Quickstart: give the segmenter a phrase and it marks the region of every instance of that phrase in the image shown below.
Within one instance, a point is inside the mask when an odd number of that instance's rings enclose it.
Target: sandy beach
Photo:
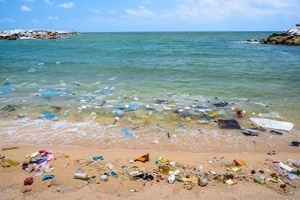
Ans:
[[[299,190],[299,180],[291,180],[278,169],[275,162],[281,161],[285,164],[288,159],[299,160],[299,152],[253,153],[193,153],[174,151],[136,150],[102,150],[98,148],[55,146],[1,145],[1,156],[20,163],[20,165],[0,168],[1,181],[0,186],[2,199],[121,199],[237,199],[298,199],[300,195]],[[29,170],[22,170],[22,164],[30,158],[24,158],[41,150],[48,150],[53,153],[54,159],[47,162],[53,170],[37,176],[37,171],[27,172]],[[178,170],[177,176],[181,177],[183,181],[176,179],[174,183],[169,183],[167,174],[158,166],[170,166],[170,171]],[[153,179],[134,178],[128,174],[134,169],[144,174],[153,175]],[[74,173],[79,169],[91,177],[88,181],[74,178]],[[197,184],[200,176],[208,179],[208,184],[202,187]],[[133,161],[143,155],[149,153],[149,161],[145,162]],[[256,175],[265,177],[265,183],[259,183],[253,179],[254,171]],[[33,177],[33,184],[24,186],[24,180],[29,177]],[[102,181],[99,176],[105,173],[109,175],[107,181]],[[52,179],[42,180],[47,175],[55,175]],[[94,156],[96,158],[101,156],[101,159],[90,159]],[[4,148],[19,147],[9,150]],[[113,169],[117,176],[112,176]]]

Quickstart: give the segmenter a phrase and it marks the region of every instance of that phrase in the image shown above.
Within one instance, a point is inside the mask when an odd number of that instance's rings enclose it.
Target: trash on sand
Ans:
[[[266,182],[265,177],[263,175],[255,174],[253,176],[255,182],[257,182],[261,184],[267,183]]]
[[[132,131],[126,128],[122,128],[121,131],[122,132],[124,133],[127,138],[133,137],[131,136],[133,135]]]
[[[4,159],[5,156],[2,157],[4,158],[1,158],[0,163],[1,166],[5,168],[7,168],[13,166],[18,166],[20,163],[17,161],[5,158]]]
[[[170,170],[170,166],[168,165],[161,165],[163,166],[159,166],[159,168],[162,174],[165,175],[169,175]]]
[[[107,181],[108,180],[108,176],[106,174],[102,174],[101,176],[100,174],[100,180],[103,181]]]
[[[239,124],[235,119],[218,119],[218,124],[219,128],[224,129],[241,129],[240,125]]]
[[[86,173],[80,172],[75,172],[74,175],[74,179],[88,180],[89,178],[89,177]]]
[[[293,127],[295,125],[289,122],[273,120],[264,118],[250,118],[250,121],[257,125],[262,127],[264,128],[268,128],[282,130],[290,131]]]
[[[236,112],[236,116],[239,118],[243,117],[243,111],[241,109],[237,108],[235,108],[234,111]]]
[[[228,185],[232,185],[237,184],[237,181],[235,180],[229,179],[224,182]]]
[[[199,177],[198,181],[198,185],[202,187],[203,187],[207,186],[208,182],[208,180],[207,179],[203,177]]]
[[[103,156],[101,155],[99,156],[91,156],[92,160],[96,161],[97,160],[104,160]]]
[[[29,188],[24,188],[23,191],[23,193],[26,193],[31,191],[33,189]]]
[[[300,144],[300,142],[296,141],[293,141],[288,144],[291,146],[293,146],[298,147]]]
[[[145,163],[145,162],[149,161],[149,153],[144,155],[140,157],[139,157],[133,161],[137,162],[135,161],[137,161]]]
[[[248,136],[258,136],[259,135],[257,130],[249,129],[243,129],[242,133],[243,131],[243,135],[244,134]]]
[[[300,175],[300,170],[295,169],[289,166],[284,164],[285,163],[280,162],[279,165],[279,167],[293,174]]]
[[[34,181],[33,177],[29,177],[25,178],[24,182],[24,186],[27,185],[32,185],[33,183],[33,179]]]
[[[176,178],[174,174],[172,173],[171,173],[168,178],[167,181],[168,179],[168,183],[173,184],[174,183]]]
[[[276,135],[283,135],[283,133],[278,131],[272,130],[270,130],[270,132]]]
[[[118,177],[118,174],[116,170],[112,170],[111,172],[111,176],[116,177]]]
[[[2,148],[1,151],[5,151],[9,150],[18,149],[20,147],[5,147],[7,148]]]
[[[268,155],[275,155],[276,153],[276,151],[274,150],[269,150],[268,153]]]
[[[53,179],[55,176],[52,174],[48,174],[46,175],[42,178],[42,182],[43,181],[50,179]]]
[[[238,166],[245,166],[246,164],[244,160],[240,160],[234,159],[233,162]]]

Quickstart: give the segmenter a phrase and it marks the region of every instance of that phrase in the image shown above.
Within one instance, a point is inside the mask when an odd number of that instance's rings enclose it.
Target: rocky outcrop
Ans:
[[[68,35],[72,35],[76,34],[76,31],[70,30],[59,30],[61,31],[55,30],[49,30],[39,29],[36,29],[32,30],[16,30],[0,31],[0,40],[8,40],[27,39],[56,39],[67,36]]]
[[[299,23],[295,25],[295,27],[289,29],[284,31],[281,33],[274,33],[268,37],[260,40],[260,43],[265,44],[273,44],[292,45],[300,45],[300,23]]]

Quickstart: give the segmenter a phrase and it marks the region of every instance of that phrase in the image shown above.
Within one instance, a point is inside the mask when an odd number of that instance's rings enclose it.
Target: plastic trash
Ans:
[[[136,162],[137,161],[145,163],[145,162],[149,161],[149,153],[144,155],[143,155],[139,157],[134,160]]]
[[[64,116],[68,116],[71,111],[69,110],[65,110],[64,112]]]
[[[254,181],[255,181],[261,184],[267,183],[266,182],[265,177],[263,175],[255,174],[253,175]]]
[[[80,172],[76,172],[75,171],[74,176],[75,179],[88,180],[89,178],[89,177],[86,173]]]
[[[123,132],[127,138],[128,138],[132,137],[133,133],[131,132],[132,131],[126,128],[124,128],[120,130],[122,131],[120,132]]]
[[[229,105],[229,103],[225,102],[221,102],[217,103],[212,104],[216,107],[220,108],[221,107],[225,107]]]
[[[293,141],[288,144],[291,146],[293,146],[298,147],[300,144],[300,142],[296,141]]]
[[[99,160],[104,160],[103,157],[104,156],[99,155],[101,156],[92,156],[92,158],[94,161]]]
[[[1,89],[0,90],[0,94],[7,94],[14,90],[15,89],[9,86],[5,87],[7,88]]]
[[[115,105],[115,108],[118,109],[123,109],[136,110],[137,108],[137,104],[135,103],[131,103],[127,104],[121,104]]]
[[[112,91],[111,90],[109,87],[106,87],[104,88],[100,91],[95,92],[98,94],[102,94],[100,95],[106,94]]]
[[[280,130],[284,130],[289,131],[293,128],[294,124],[293,123],[281,121],[273,120],[265,118],[255,118],[251,117],[250,120],[253,123],[258,126],[260,126],[264,128],[268,128]]]
[[[289,179],[292,180],[299,180],[300,178],[299,176],[291,173],[289,173],[288,176]]]
[[[24,182],[24,186],[27,185],[32,185],[34,179],[32,178],[34,177],[28,177],[26,178],[25,178]]]
[[[258,136],[258,131],[257,130],[249,129],[243,129],[242,133],[243,131],[243,135],[244,134],[248,136]]]
[[[41,96],[47,99],[49,99],[53,97],[54,96],[60,95],[61,93],[61,91],[59,90],[52,90],[54,91],[49,91],[43,92],[42,91]]]
[[[100,174],[100,180],[103,181],[107,181],[108,180],[108,176],[106,174],[102,174],[101,176]]]
[[[224,182],[228,185],[233,185],[237,183],[237,181],[230,179],[229,179]]]
[[[127,114],[121,110],[114,110],[113,113],[115,117],[125,116],[123,115]]]
[[[240,125],[239,124],[235,119],[218,119],[218,124],[219,128],[224,129],[241,129]]]
[[[45,175],[42,179],[42,181],[50,179],[53,179],[55,176],[51,174],[49,174]]]
[[[244,116],[243,113],[243,112],[240,108],[236,108],[234,109],[236,113],[236,115],[239,119],[240,118]]]
[[[3,85],[8,86],[11,84],[8,80],[7,80],[3,82]]]
[[[161,166],[160,167],[161,173],[164,175],[169,175],[170,167],[171,166],[165,165]]]
[[[208,180],[207,179],[203,177],[199,177],[198,181],[198,185],[202,187],[203,187],[207,186],[208,182]]]
[[[295,169],[289,166],[284,164],[285,163],[280,162],[279,165],[279,167],[293,174],[300,175],[300,170]]]
[[[113,177],[118,177],[118,175],[117,171],[113,170],[112,169],[111,174]]]
[[[176,177],[172,172],[168,177],[167,181],[168,179],[168,183],[173,184],[175,181]]]
[[[58,115],[54,113],[44,112],[39,116],[42,118],[54,120],[57,120],[58,119]]]

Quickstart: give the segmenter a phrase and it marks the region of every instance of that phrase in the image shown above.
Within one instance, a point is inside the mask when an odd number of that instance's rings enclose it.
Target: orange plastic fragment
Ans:
[[[134,160],[135,162],[138,161],[145,163],[145,162],[149,161],[149,154],[150,153],[146,154]]]
[[[246,164],[244,160],[235,160],[237,159],[233,160],[234,163],[239,166],[245,166]]]

